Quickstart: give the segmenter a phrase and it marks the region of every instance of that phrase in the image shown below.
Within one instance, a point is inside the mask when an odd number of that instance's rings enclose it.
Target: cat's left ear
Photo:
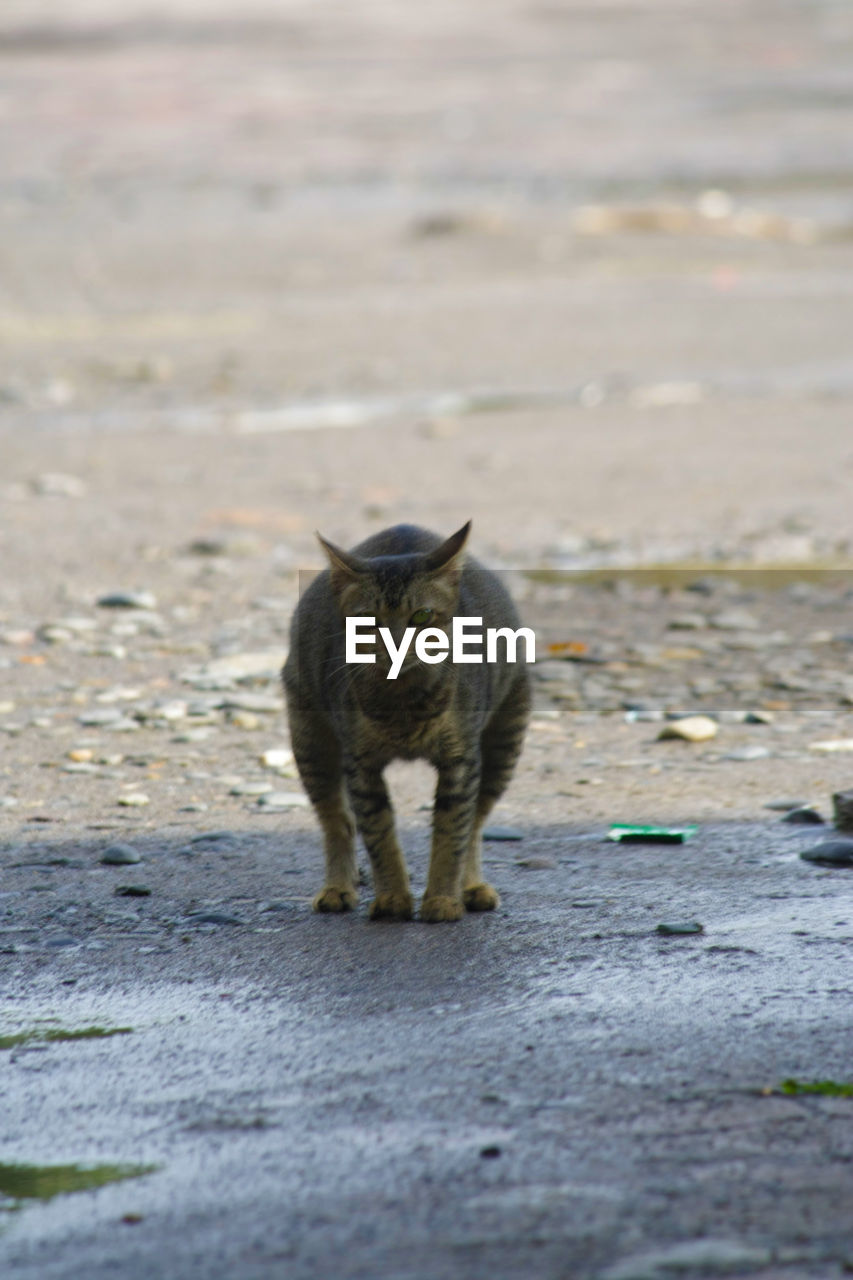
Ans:
[[[451,571],[461,567],[462,553],[468,538],[471,528],[471,519],[465,525],[452,535],[436,549],[428,553],[425,558],[425,567],[428,572]]]

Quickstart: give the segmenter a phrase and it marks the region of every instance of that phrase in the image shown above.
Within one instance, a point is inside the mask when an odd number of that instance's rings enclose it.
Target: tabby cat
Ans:
[[[375,618],[377,627],[387,627],[398,649],[406,628],[438,628],[450,637],[453,617],[482,618],[483,628],[519,628],[515,607],[498,577],[464,553],[471,521],[445,541],[418,526],[401,525],[379,532],[347,552],[318,536],[331,565],[305,590],[292,619],[290,652],[283,673],[293,749],[300,776],[324,831],[326,882],[312,904],[317,912],[341,912],[354,908],[359,894],[354,832],[361,834],[371,862],[375,896],[370,908],[371,919],[411,919],[414,902],[382,772],[393,759],[427,759],[437,770],[431,857],[419,918],[427,922],[457,921],[468,911],[489,911],[499,906],[499,895],[481,876],[481,831],[486,816],[506,788],[519,754],[530,713],[529,675],[524,661],[508,662],[506,645],[497,645],[497,663],[421,662],[410,645],[396,679],[388,679],[391,661],[385,645],[376,640],[374,664],[345,661],[345,618]]]

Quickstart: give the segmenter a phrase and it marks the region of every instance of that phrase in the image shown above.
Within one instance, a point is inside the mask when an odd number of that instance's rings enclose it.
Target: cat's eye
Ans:
[[[410,623],[415,626],[423,626],[430,622],[433,616],[434,610],[430,608],[421,608],[414,612],[410,619]]]

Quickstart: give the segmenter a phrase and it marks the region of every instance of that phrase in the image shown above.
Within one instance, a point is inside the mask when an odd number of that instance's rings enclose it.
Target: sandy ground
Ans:
[[[853,1266],[850,1099],[780,1093],[783,1079],[850,1081],[850,874],[801,861],[822,828],[787,825],[766,803],[787,798],[831,815],[831,793],[851,787],[851,753],[825,746],[853,738],[850,348],[852,326],[851,16],[842,5],[561,4],[309,5],[124,4],[77,3],[62,17],[31,0],[0,15],[0,781],[3,1035],[38,1034],[1,1050],[6,1101],[0,1154],[0,1254],[10,1277],[429,1276],[657,1277],[726,1274],[826,1279]],[[489,867],[505,903],[495,916],[434,929],[312,917],[319,841],[292,770],[261,762],[288,741],[275,678],[303,571],[320,565],[313,530],[346,544],[403,519],[448,533],[472,516],[476,554],[503,570],[539,640],[534,720],[517,777],[495,816],[524,838],[489,846]],[[17,1165],[157,1166],[140,1179],[40,1200],[20,1190]],[[391,780],[416,884],[424,879],[431,780],[426,770],[395,768]],[[604,839],[611,821],[697,822],[688,845],[620,848]],[[718,733],[701,744],[657,740],[666,715],[710,713]],[[65,1042],[39,1036],[96,1025],[133,1028],[127,1035]],[[663,940],[656,924],[696,919],[704,933]],[[140,609],[97,604],[110,591],[150,593]],[[99,858],[118,841],[142,861],[109,868]]]

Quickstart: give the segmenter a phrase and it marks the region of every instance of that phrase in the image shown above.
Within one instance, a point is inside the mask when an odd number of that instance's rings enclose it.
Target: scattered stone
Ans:
[[[708,624],[707,620],[704,615],[695,612],[675,615],[670,619],[667,625],[669,630],[702,630],[706,628]]]
[[[765,803],[763,807],[768,810],[786,812],[807,807],[809,803],[804,800],[780,798]]]
[[[68,751],[67,755],[69,760],[75,763],[84,763],[91,762],[94,758],[94,752],[89,748],[75,748]]]
[[[556,869],[557,865],[556,860],[546,857],[541,857],[534,856],[516,860],[516,866],[528,870],[537,870]]]
[[[699,1240],[683,1242],[621,1261],[600,1274],[600,1280],[672,1280],[673,1275],[705,1273],[715,1275],[730,1273],[743,1274],[769,1265],[773,1259],[770,1249],[754,1247],[736,1240],[704,1238]]]
[[[282,650],[239,653],[211,660],[199,668],[189,669],[181,673],[181,679],[200,688],[213,690],[217,688],[227,690],[232,687],[232,683],[247,680],[277,680],[286,655]]]
[[[799,806],[792,809],[785,814],[782,819],[783,822],[796,825],[817,825],[824,824],[824,820],[817,810],[810,806]]]
[[[240,730],[247,731],[257,731],[261,726],[261,720],[255,712],[236,710],[228,713],[227,720],[229,725]]]
[[[145,721],[165,721],[171,723],[183,719],[187,716],[188,706],[185,701],[176,699],[156,701],[149,707],[137,709],[135,713],[138,719]]]
[[[152,890],[146,886],[138,885],[120,885],[114,891],[116,896],[141,898],[151,896]]]
[[[232,786],[228,793],[233,796],[258,797],[266,795],[273,792],[273,787],[271,783],[265,782],[242,782]]]
[[[117,803],[121,806],[126,807],[143,807],[149,804],[150,800],[148,796],[141,792],[132,792],[118,797]]]
[[[105,865],[116,866],[136,865],[142,862],[142,857],[131,845],[118,843],[108,847],[101,856],[100,862]]]
[[[493,825],[484,828],[482,832],[482,840],[492,842],[519,841],[524,839],[524,831],[510,826]]]
[[[94,775],[99,773],[100,769],[98,765],[94,763],[82,762],[70,762],[62,766],[62,772],[66,774],[83,774]]]
[[[35,633],[29,629],[17,628],[0,629],[0,643],[11,646],[17,646],[28,645],[32,643],[35,637]]]
[[[222,912],[210,911],[190,912],[187,918],[197,923],[201,923],[225,925],[244,925],[245,921],[239,917]]]
[[[257,693],[245,693],[230,694],[222,699],[221,705],[228,711],[239,710],[260,713],[270,713],[277,714],[281,713],[284,705],[281,697]]]
[[[99,607],[119,609],[129,609],[152,610],[157,608],[157,602],[155,596],[150,591],[140,590],[138,591],[117,591],[108,593],[99,597],[96,602]]]
[[[87,490],[84,482],[76,476],[62,473],[44,473],[35,477],[32,482],[33,492],[41,496],[79,498],[85,496]]]
[[[700,715],[686,717],[668,722],[661,730],[657,740],[678,739],[693,742],[700,742],[708,740],[716,736],[718,729],[716,722],[709,717]]]
[[[227,554],[228,550],[226,542],[222,539],[210,538],[196,538],[186,547],[189,554],[207,557],[223,556]]]
[[[305,794],[271,791],[258,797],[257,803],[261,807],[272,810],[309,807],[310,802]]]
[[[742,721],[747,724],[757,724],[768,725],[774,722],[775,717],[772,711],[762,710],[753,710],[746,713]]]
[[[291,769],[294,765],[294,759],[293,752],[287,748],[270,748],[262,753],[260,757],[260,761],[265,767],[278,770],[286,770]]]
[[[38,627],[36,633],[38,639],[45,643],[54,644],[61,644],[66,643],[73,638],[73,633],[68,629],[58,624],[52,623],[45,623]]]
[[[814,742],[809,744],[809,750],[821,753],[832,753],[853,752],[853,738],[843,739],[825,740]]]
[[[766,746],[757,745],[748,745],[741,748],[737,748],[723,755],[721,759],[730,761],[741,762],[747,762],[768,757],[772,754]]]
[[[183,730],[172,739],[175,743],[195,743],[203,741],[207,739],[212,735],[213,731],[212,727],[204,727],[200,726]]]
[[[0,796],[0,809],[10,809],[15,807],[19,804],[17,798],[9,796]]]
[[[832,797],[833,805],[834,823],[839,831],[853,833],[853,791],[834,793]]]
[[[656,932],[663,936],[686,936],[704,933],[704,926],[700,923],[696,921],[690,921],[688,922],[662,922],[657,925]]]
[[[659,723],[664,719],[663,712],[659,709],[645,708],[631,708],[625,712],[625,723]]]
[[[734,631],[754,631],[759,629],[760,623],[753,615],[744,610],[736,609],[730,609],[711,615],[708,621],[710,626],[717,630]]]
[[[832,867],[853,866],[853,839],[830,839],[800,853],[800,858],[813,863]]]
[[[190,838],[190,845],[209,844],[216,844],[234,842],[237,838],[235,832],[228,830],[216,830],[201,833]]]
[[[111,725],[123,719],[123,714],[119,709],[114,708],[92,709],[77,716],[78,723],[86,727],[104,727]]]

